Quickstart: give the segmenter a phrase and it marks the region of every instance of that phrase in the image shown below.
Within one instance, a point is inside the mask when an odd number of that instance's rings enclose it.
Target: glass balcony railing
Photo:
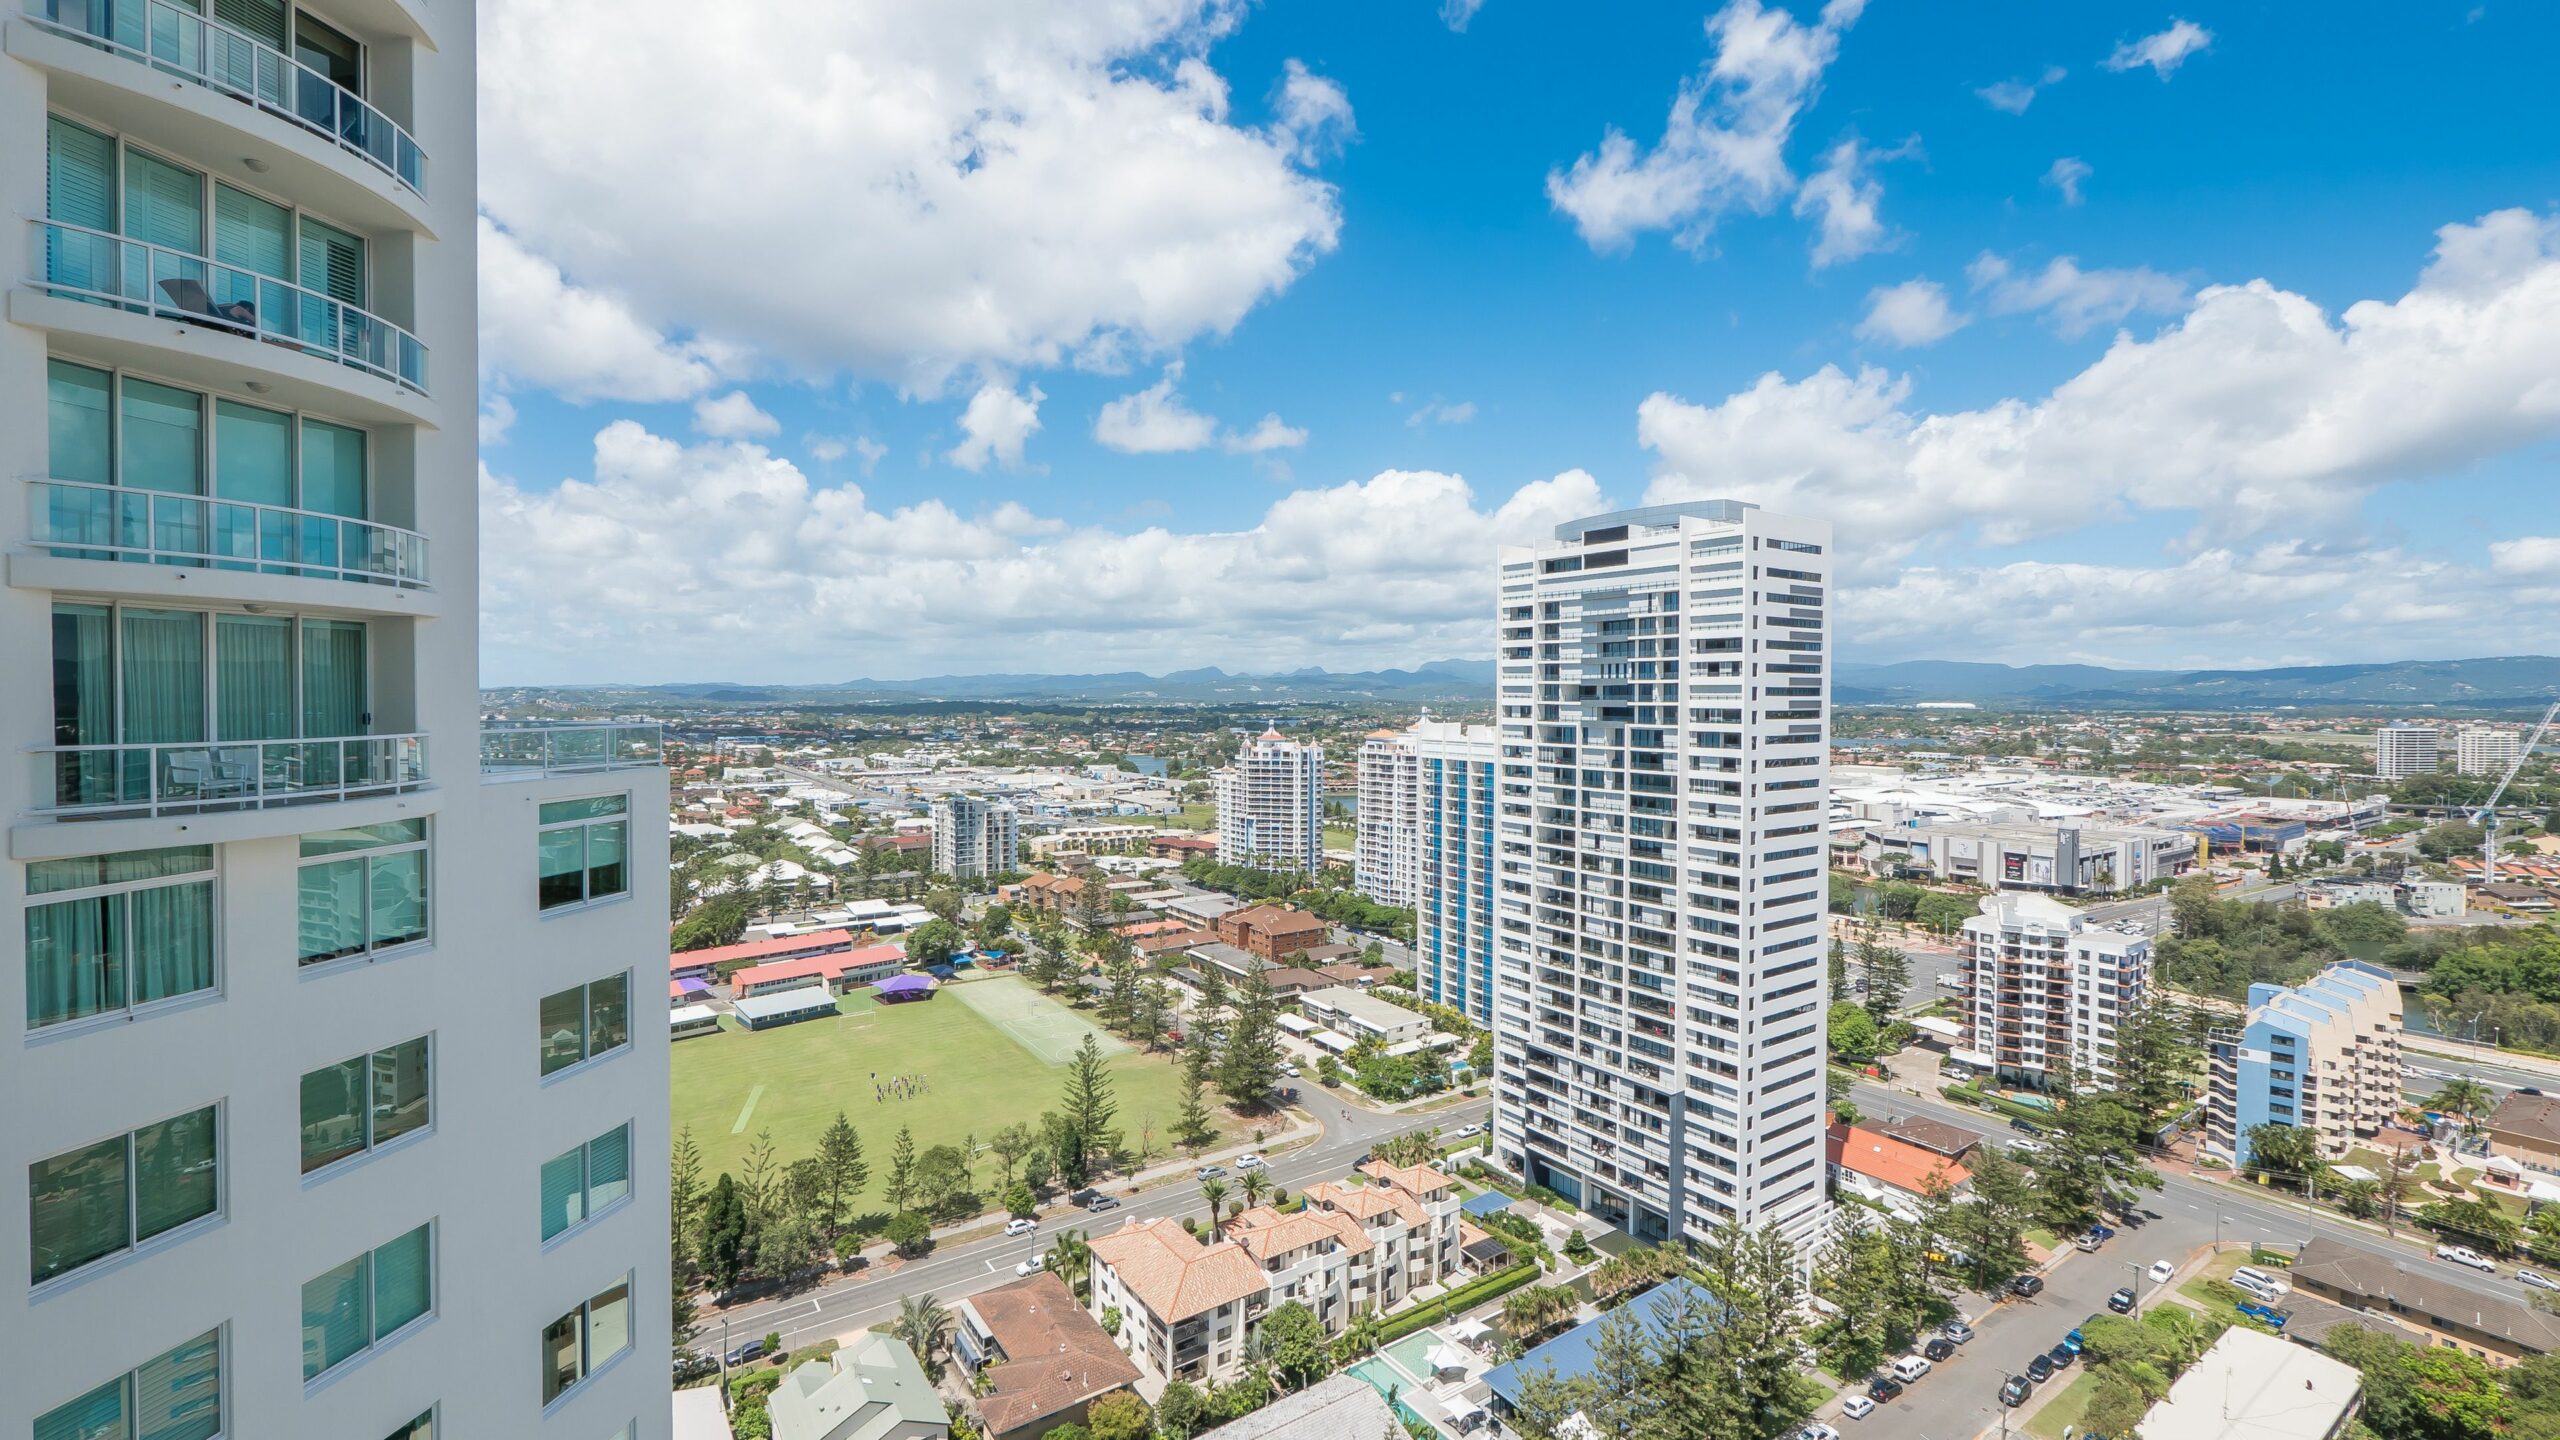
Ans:
[[[101,231],[57,221],[36,220],[35,283],[51,294],[162,316],[287,347],[374,374],[423,395],[427,393],[427,349],[406,330],[334,297],[242,268]]]
[[[420,589],[428,586],[427,541],[414,531],[319,512],[126,487],[55,480],[30,481],[30,539],[54,557],[201,566],[221,570],[303,576]]]
[[[169,0],[27,0],[27,15],[45,28],[117,53],[166,74],[233,96],[332,141],[423,197],[426,156],[409,133],[374,106],[320,72],[252,36]]]
[[[662,727],[657,724],[596,723],[503,725],[484,726],[480,735],[480,767],[484,777],[497,778],[658,766],[662,763]]]
[[[197,814],[339,800],[421,789],[427,782],[426,737],[420,733],[291,740],[42,747],[33,752],[38,769],[36,794],[51,797],[36,813],[78,818],[126,818]]]

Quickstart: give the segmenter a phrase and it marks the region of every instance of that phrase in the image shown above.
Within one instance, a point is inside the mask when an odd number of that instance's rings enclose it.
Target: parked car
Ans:
[[[679,1386],[718,1370],[718,1362],[710,1356],[687,1349],[677,1349],[672,1356],[672,1381]]]
[[[2041,1292],[2044,1287],[2044,1282],[2040,1276],[2030,1273],[2014,1277],[2010,1284],[2011,1293],[2022,1298],[2032,1298]]]
[[[1009,1221],[1004,1229],[1004,1233],[1008,1238],[1024,1236],[1035,1232],[1039,1223],[1034,1218],[1016,1218]]]
[[[1088,1213],[1102,1213],[1120,1208],[1120,1201],[1108,1195],[1098,1195],[1084,1206]]]
[[[2118,1314],[2128,1314],[2134,1309],[2137,1302],[2137,1294],[2131,1286],[2124,1286],[2112,1291],[2107,1299],[2108,1308]]]
[[[747,1341],[735,1347],[728,1352],[725,1358],[728,1365],[737,1366],[749,1363],[761,1357],[765,1352],[762,1338]]]
[[[2520,1268],[2516,1273],[2517,1280],[2527,1287],[2550,1290],[2560,1290],[2560,1283],[2535,1271]]]
[[[1890,1403],[1902,1394],[1903,1384],[1889,1375],[1879,1375],[1870,1380],[1866,1394],[1878,1404]]]
[[[1829,1424],[1813,1423],[1805,1426],[1799,1431],[1796,1440],[1841,1440],[1840,1432]]]
[[[2236,1268],[2230,1280],[2234,1286],[2263,1300],[2272,1300],[2288,1292],[2291,1283],[2265,1271],[2247,1265]]]
[[[1876,1401],[1864,1395],[1851,1395],[1842,1402],[1842,1416],[1851,1419],[1863,1419],[1877,1408]]]
[[[1922,1353],[1931,1362],[1943,1362],[1953,1357],[1957,1352],[1956,1342],[1941,1336],[1930,1339],[1924,1346]]]
[[[1281,1073],[1287,1078],[1294,1079],[1303,1078],[1300,1068],[1294,1064],[1284,1064],[1281,1069]]]
[[[2236,1306],[2238,1313],[2261,1321],[2280,1331],[2284,1329],[2290,1318],[2292,1311],[2259,1303],[2243,1301]]]
[[[1078,1206],[1088,1206],[1102,1194],[1099,1190],[1091,1187],[1075,1190],[1068,1198],[1071,1203]]]
[[[2153,1284],[2165,1284],[2173,1278],[2176,1272],[2176,1265],[2171,1260],[2163,1259],[2152,1264],[2146,1272],[2147,1277]]]
[[[2067,1333],[2059,1343],[2061,1348],[2067,1349],[2074,1356],[2079,1355],[2086,1348],[2082,1329],[2075,1327]],[[2092,1321],[2097,1317],[2091,1316]]]
[[[2043,1133],[2041,1127],[2022,1118],[2012,1118],[2007,1122],[2010,1129],[2023,1133],[2033,1135],[2039,1135]]]
[[[2027,1377],[2022,1375],[2012,1375],[2005,1380],[1999,1392],[1999,1404],[2004,1407],[2016,1407],[2032,1396],[2035,1384]]]
[[[2025,1374],[2032,1382],[2041,1383],[2050,1379],[2054,1372],[2054,1367],[2049,1357],[2043,1353],[2030,1358],[2025,1367]]]
[[[2456,1245],[2438,1245],[2434,1252],[2436,1258],[2451,1261],[2490,1274],[2497,1274],[2497,1266],[2486,1257],[2468,1247]]]
[[[1469,1124],[1460,1127],[1450,1133],[1446,1138],[1452,1141],[1471,1139],[1483,1133],[1483,1126],[1476,1124]]]
[[[1195,1179],[1203,1181],[1224,1176],[1228,1173],[1225,1168],[1214,1164],[1200,1166],[1195,1173]]]
[[[2045,1357],[2055,1370],[2067,1369],[2077,1358],[2079,1353],[2076,1348],[2064,1343],[2058,1343],[2047,1352]]]
[[[1236,1159],[1233,1163],[1237,1172],[1264,1168],[1267,1163],[1258,1153],[1250,1153]]]
[[[1949,1321],[1941,1327],[1941,1335],[1955,1344],[1962,1345],[1970,1341],[1975,1333],[1970,1324],[1960,1318]]]
[[[1898,1383],[1907,1384],[1925,1376],[1931,1369],[1931,1362],[1927,1357],[1916,1355],[1906,1355],[1895,1358],[1890,1367],[1890,1377]]]
[[[1045,1268],[1045,1261],[1042,1256],[1035,1254],[1018,1263],[1014,1270],[1017,1277],[1026,1277],[1038,1274]]]

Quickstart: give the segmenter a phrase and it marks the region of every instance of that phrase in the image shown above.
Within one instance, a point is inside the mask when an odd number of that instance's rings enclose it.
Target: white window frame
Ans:
[[[366,1141],[362,1148],[317,1167],[302,1171],[299,1177],[305,1188],[344,1172],[348,1168],[387,1153],[395,1153],[436,1134],[441,1105],[438,1096],[440,1061],[437,1032],[431,1031],[421,1036],[408,1037],[296,1073],[296,1146],[299,1165],[301,1146],[300,1081],[312,1073],[336,1068],[354,1060],[364,1060],[365,1092],[361,1111],[365,1127]],[[374,1058],[391,1050],[420,1040],[426,1042],[427,1110],[425,1122],[416,1129],[387,1141],[376,1140],[373,1135]]]
[[[590,794],[554,797],[536,802],[535,874],[537,914],[544,917],[565,914],[627,900],[633,893],[633,852],[632,795],[628,792],[601,792]],[[624,844],[624,889],[603,896],[585,892],[580,899],[547,906],[541,900],[541,841],[548,834],[616,823],[622,827]],[[623,809],[614,815],[590,816],[544,823],[539,820],[541,806],[607,799],[620,799]],[[581,886],[583,893],[592,867],[585,863],[586,843],[582,835]]]
[[[228,1423],[231,1390],[230,1379],[232,1355],[228,1334],[228,1321],[204,1333],[214,1336],[217,1414],[217,1428],[213,1440],[224,1440],[233,1433]],[[191,1336],[177,1345],[164,1350],[125,1370],[108,1382],[102,1382],[57,1403],[53,1409],[73,1403],[110,1382],[123,1385],[125,1419],[130,1422],[135,1418],[137,1378],[141,1371],[200,1337]],[[48,1410],[37,1413],[40,1420],[54,1412]]]
[[[546,1252],[629,1205],[638,1198],[637,1169],[632,1157],[632,1149],[636,1136],[636,1120],[628,1120],[543,1162],[542,1169],[572,1153],[579,1155],[581,1167],[580,1197],[582,1217],[540,1242]],[[592,1145],[618,1131],[624,1132],[626,1176],[624,1194],[599,1209],[594,1205]],[[537,1191],[540,1183],[537,1169]]]
[[[299,956],[301,937],[298,918],[295,934],[297,975],[318,975],[377,963],[434,947],[438,888],[436,884],[433,849],[436,827],[435,816],[421,816],[421,838],[337,851],[326,855],[296,858],[295,891],[298,900],[301,874],[304,869],[352,860],[364,860],[364,893],[360,908],[364,914],[368,938],[364,948],[351,954],[306,961]],[[372,909],[372,858],[413,852],[426,856],[421,869],[426,882],[424,935],[386,945],[371,937]],[[368,643],[368,670],[372,665],[370,639]],[[297,684],[300,658],[297,650]]]
[[[607,1050],[597,1051],[592,1048],[592,989],[617,977],[611,974],[542,996],[536,1002],[538,1027],[542,1002],[576,990],[580,996],[582,1051],[581,1058],[556,1070],[538,1075],[540,1083],[547,1086],[581,1073],[601,1062],[629,1053],[633,1047],[636,1027],[632,997],[637,983],[634,971],[619,972],[625,988],[624,1036],[621,1043]],[[537,1071],[542,1057],[537,1049]]]
[[[31,1044],[136,1021],[177,1010],[220,1001],[227,993],[224,934],[222,846],[207,845],[212,860],[207,869],[178,876],[166,876],[24,895],[25,916],[42,907],[152,889],[201,884],[212,886],[212,983],[204,989],[141,1003],[132,1002],[132,956],[129,948],[126,955],[126,1004],[96,1013],[25,1029]],[[132,851],[110,851],[67,859],[99,859]],[[148,846],[141,849],[197,848],[190,846]],[[21,916],[21,940],[26,919]]]
[[[617,1364],[636,1349],[639,1290],[636,1281],[636,1271],[628,1271],[617,1281],[611,1282],[544,1327],[545,1332],[560,1320],[575,1316],[580,1357],[579,1377],[542,1405],[546,1417],[576,1397],[603,1373]],[[591,1352],[593,1316],[592,1311],[597,1299],[618,1285],[625,1290],[627,1306],[632,1317],[629,1340],[621,1349],[599,1361]],[[550,1358],[546,1352],[542,1361],[547,1367]]]
[[[227,1222],[230,1148],[227,1127],[227,1101],[219,1098],[205,1105],[195,1105],[127,1127],[120,1135],[84,1142],[35,1157],[35,1164],[115,1138],[125,1146],[125,1192],[128,1244],[29,1286],[30,1300],[65,1290],[172,1247]],[[214,1112],[215,1195],[213,1209],[152,1236],[138,1238],[139,1206],[134,1137],[139,1131],[208,1109]],[[33,1224],[31,1216],[27,1233],[32,1242]]]
[[[374,1355],[409,1337],[438,1318],[443,1294],[438,1272],[441,1258],[440,1224],[432,1217],[422,1225],[407,1228],[354,1257],[363,1264],[368,1340],[366,1344],[331,1366],[303,1380],[306,1395],[325,1388]],[[426,1231],[428,1304],[422,1313],[388,1332],[377,1332],[378,1308],[373,1256],[382,1248],[421,1230]]]

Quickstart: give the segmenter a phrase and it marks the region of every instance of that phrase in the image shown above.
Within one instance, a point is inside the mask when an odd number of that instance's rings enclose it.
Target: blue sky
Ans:
[[[1012,669],[1364,667],[1488,653],[1492,551],[1588,506],[1727,492],[1833,517],[1841,532],[1843,652],[1858,657],[2254,665],[2549,650],[2560,645],[2560,184],[2546,97],[2560,14],[2530,4],[2268,5],[1555,5],[1486,0],[1462,18],[1434,0],[1272,4],[787,3],[764,33],[655,0],[610,8],[643,37],[627,65],[563,86],[554,24],[523,0],[483,4],[485,672],[491,681],[794,679]],[[637,99],[726,84],[730,120],[664,128]]]

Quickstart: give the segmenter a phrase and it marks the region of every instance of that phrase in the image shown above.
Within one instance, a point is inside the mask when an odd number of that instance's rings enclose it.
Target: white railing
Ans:
[[[414,336],[397,325],[323,293],[203,257],[60,221],[38,220],[34,282],[49,293],[164,316],[289,347],[374,374],[422,394],[427,394],[427,351]]]
[[[153,69],[241,99],[334,142],[423,197],[425,155],[412,136],[386,114],[319,71],[238,30],[166,0],[26,0],[27,16],[42,27],[143,63]]]
[[[36,813],[70,817],[125,818],[268,808],[415,790],[427,784],[426,738],[422,733],[291,740],[39,747],[33,752],[38,770],[35,793],[51,799],[34,807]]]
[[[30,480],[30,537],[34,545],[62,558],[198,565],[209,568],[304,576],[422,589],[428,585],[427,541],[415,532],[373,522],[293,508],[82,482]]]
[[[662,762],[662,727],[654,723],[596,723],[588,724],[485,725],[480,734],[480,767],[484,777],[531,777],[546,774],[658,766]]]

